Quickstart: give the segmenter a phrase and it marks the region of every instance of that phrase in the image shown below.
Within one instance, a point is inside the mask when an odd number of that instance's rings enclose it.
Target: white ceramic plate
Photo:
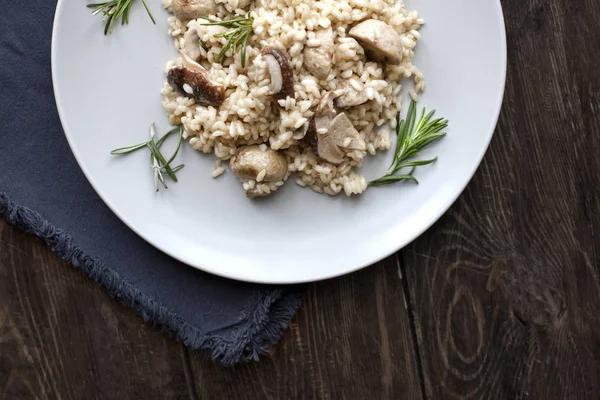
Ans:
[[[450,119],[448,136],[421,154],[425,157],[438,155],[438,163],[415,171],[420,184],[403,183],[369,190],[362,196],[350,198],[343,195],[333,198],[300,188],[291,179],[275,196],[259,201],[248,200],[233,174],[229,173],[217,180],[210,178],[215,158],[194,151],[186,144],[180,156],[187,166],[178,173],[179,183],[171,184],[169,191],[153,192],[153,183],[146,152],[140,152],[124,157],[109,157],[110,149],[146,140],[148,123],[156,119],[160,133],[170,128],[160,102],[164,64],[175,56],[172,40],[167,34],[167,14],[155,0],[150,5],[158,24],[152,26],[140,4],[134,5],[129,27],[117,26],[113,35],[103,36],[101,19],[92,15],[80,0],[59,0],[55,19],[52,47],[52,63],[54,86],[58,108],[68,141],[84,173],[103,200],[129,227],[154,246],[185,263],[214,274],[241,280],[266,283],[294,283],[318,280],[345,274],[374,263],[403,247],[431,226],[452,204],[467,184],[480,162],[490,141],[502,102],[506,68],[506,40],[501,6],[498,0],[407,0],[408,9],[417,9],[427,24],[421,29],[422,39],[417,46],[415,63],[424,73],[428,86],[419,104],[438,110],[437,115]],[[368,160],[363,170],[369,179],[381,175],[393,155],[389,152]]]

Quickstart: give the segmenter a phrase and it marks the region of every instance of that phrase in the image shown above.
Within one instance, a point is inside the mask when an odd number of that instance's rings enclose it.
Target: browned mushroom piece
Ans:
[[[167,80],[174,89],[181,94],[195,100],[198,105],[219,107],[225,100],[225,88],[221,85],[210,80],[207,71],[200,65],[193,60],[184,51],[182,54],[185,66],[176,66],[170,69],[167,75]]]
[[[216,14],[218,10],[218,4],[213,0],[172,0],[171,4],[173,13],[179,20],[192,20]]]
[[[277,99],[284,99],[289,96],[294,97],[293,69],[289,61],[287,56],[284,52],[272,47],[266,47],[262,49],[262,54],[266,61],[270,73],[271,87],[273,93]]]
[[[310,73],[319,79],[326,79],[331,71],[334,48],[333,33],[331,28],[326,29],[321,29],[315,32],[315,38],[320,41],[320,45],[316,47],[305,47],[303,54],[304,59],[303,64]]]
[[[307,131],[305,136],[305,140],[315,154],[318,155],[318,145],[317,130],[316,126],[315,117],[310,118],[306,125]]]
[[[339,82],[339,89],[341,89],[345,92],[335,100],[336,106],[340,108],[347,108],[363,104],[369,100],[366,93],[364,90],[360,91],[357,90],[349,83],[351,79],[359,80],[359,77],[357,75],[353,75],[349,80],[344,80]]]
[[[334,164],[340,164],[343,160],[345,153],[344,149],[351,150],[365,150],[366,146],[365,142],[361,137],[359,132],[355,129],[350,120],[345,113],[340,113],[330,121],[328,128],[324,130],[318,128],[318,120],[314,121],[317,125],[317,144],[318,156]]]
[[[401,36],[394,28],[382,21],[373,19],[368,19],[351,28],[347,35],[357,40],[364,49],[368,58],[378,62],[393,64],[398,64],[401,62],[403,49]]]
[[[234,174],[243,181],[254,180],[258,180],[261,182],[277,182],[285,179],[288,171],[288,165],[284,156],[276,151],[269,148],[261,149],[260,145],[251,145],[239,149],[237,153],[230,161],[230,166]]]

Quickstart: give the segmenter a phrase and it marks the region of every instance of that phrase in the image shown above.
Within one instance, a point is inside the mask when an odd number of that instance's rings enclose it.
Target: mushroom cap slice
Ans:
[[[258,145],[252,145],[240,148],[235,156],[231,158],[230,165],[233,172],[237,177],[243,180],[256,180],[261,171],[265,170],[265,174],[261,182],[276,182],[285,179],[288,171],[288,165],[285,157],[276,151],[269,148],[263,149]]]
[[[179,20],[192,20],[211,15],[214,15],[218,10],[218,4],[213,0],[172,0],[171,4],[173,13]]]
[[[321,80],[326,79],[331,71],[334,49],[333,33],[331,28],[326,29],[321,29],[315,32],[315,37],[321,41],[320,45],[316,47],[305,47],[303,54],[304,59],[303,62],[304,67],[314,76]]]
[[[184,66],[175,66],[167,73],[167,80],[172,87],[178,92],[183,95],[193,98],[197,104],[204,106],[219,106],[225,101],[225,90],[222,85],[214,83],[208,78],[207,74],[197,70],[192,70]]]
[[[332,119],[337,113],[333,103],[337,95],[333,92],[326,92],[320,99],[314,114],[303,127],[304,133],[300,139],[305,138],[306,143],[310,146],[314,153],[318,155],[318,144],[317,133],[326,131],[328,129]]]
[[[185,66],[176,66],[170,69],[167,75],[167,81],[176,91],[183,95],[194,99],[197,104],[204,106],[219,106],[225,101],[225,89],[223,85],[211,81],[206,70],[200,65],[194,61],[183,51],[182,54]]]
[[[366,145],[359,132],[355,129],[350,120],[345,113],[340,113],[331,121],[326,132],[320,134],[317,128],[317,145],[318,155],[322,158],[334,164],[340,164],[343,160],[345,153],[343,149],[354,150],[366,150]],[[346,139],[350,139],[349,144],[345,145]]]
[[[348,34],[352,38],[356,39],[365,50],[366,56],[374,61],[391,64],[398,64],[401,62],[403,49],[401,35],[392,27],[381,20],[368,19],[351,28]]]
[[[316,124],[314,116],[309,119],[307,123],[307,131],[305,135],[305,140],[315,154],[318,155],[318,144],[317,131]]]
[[[293,69],[289,61],[287,56],[284,52],[272,47],[264,47],[261,52],[267,63],[270,75],[271,83],[271,87],[274,95],[279,99],[284,99],[287,97],[294,97],[294,78]]]

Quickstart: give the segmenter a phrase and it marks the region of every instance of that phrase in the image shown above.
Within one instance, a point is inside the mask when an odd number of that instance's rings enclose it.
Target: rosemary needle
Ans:
[[[430,144],[440,139],[447,134],[441,131],[448,126],[448,121],[443,118],[432,119],[435,113],[435,109],[426,114],[426,108],[422,109],[419,119],[417,121],[416,102],[412,100],[407,113],[406,120],[401,120],[399,111],[397,118],[397,138],[393,160],[386,174],[379,178],[369,182],[369,186],[379,186],[386,185],[406,180],[418,183],[417,179],[412,175],[416,167],[430,164],[436,161],[437,157],[425,160],[406,161],[412,157],[417,156],[419,151]],[[400,174],[396,174],[400,169],[410,168],[408,173]]]
[[[151,158],[151,162],[154,175],[155,192],[159,192],[159,186],[158,186],[160,170],[159,171],[158,163],[157,159],[153,156]],[[150,127],[150,140],[153,141],[155,140],[155,124],[153,121]]]
[[[150,140],[147,145],[155,159],[159,162],[160,168],[164,168],[167,174],[177,183],[177,178],[175,174],[170,166],[167,162],[162,154],[158,148],[155,141]]]
[[[165,189],[168,189],[165,179],[163,174],[167,174],[176,183],[178,179],[175,173],[184,167],[184,163],[171,168],[171,165],[180,150],[183,139],[183,126],[181,125],[176,127],[165,134],[160,139],[156,140],[155,127],[153,122],[150,127],[150,139],[149,141],[130,146],[119,148],[109,152],[113,155],[120,155],[127,154],[145,148],[149,149],[151,155],[150,158],[151,166],[154,176],[155,191],[158,191],[158,181],[162,184]],[[174,152],[168,160],[165,157],[161,152],[160,148],[166,139],[175,132],[178,132],[178,143]]]
[[[106,35],[113,32],[114,24],[121,18],[121,24],[124,25],[129,23],[129,16],[132,4],[136,0],[111,0],[106,2],[89,4],[86,6],[93,9],[92,15],[102,14],[105,24],[104,34]],[[147,5],[145,0],[142,0],[142,3],[153,24],[157,24]]]
[[[147,142],[143,142],[132,146],[129,146],[112,150],[110,154],[113,155],[125,154],[139,149],[145,147],[146,147]]]
[[[216,25],[231,29],[227,31],[213,35],[216,38],[225,38],[227,42],[218,54],[218,62],[223,64],[227,56],[227,52],[231,49],[232,51],[232,55],[236,53],[238,46],[240,47],[241,59],[241,63],[242,67],[245,67],[246,59],[246,53],[247,43],[253,31],[253,19],[248,12],[245,17],[237,18],[229,20],[221,21],[209,18],[203,18],[209,22],[202,24],[209,26]]]

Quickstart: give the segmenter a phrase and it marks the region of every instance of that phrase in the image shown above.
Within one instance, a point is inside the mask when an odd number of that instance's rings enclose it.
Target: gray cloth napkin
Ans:
[[[299,288],[262,286],[226,280],[199,271],[178,262],[157,250],[138,237],[111,212],[93,190],[80,170],[66,142],[56,110],[51,80],[50,57],[51,30],[56,0],[30,0],[23,2],[2,0],[2,15],[0,19],[0,116],[2,123],[0,133],[0,216],[45,241],[52,250],[104,286],[110,294],[136,310],[146,320],[164,327],[186,345],[204,350],[209,356],[229,365],[256,357],[278,340],[299,306],[302,294]],[[76,6],[86,7],[84,2]]]

